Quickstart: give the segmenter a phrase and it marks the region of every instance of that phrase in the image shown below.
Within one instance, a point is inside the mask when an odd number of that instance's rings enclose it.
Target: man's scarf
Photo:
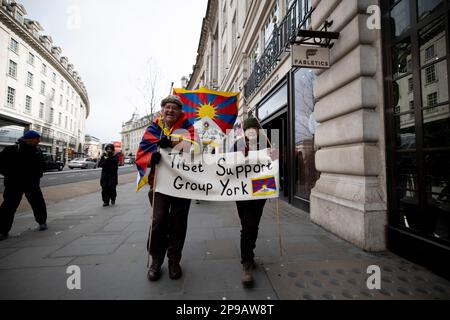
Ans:
[[[169,137],[173,140],[186,141],[193,143],[196,148],[198,148],[198,137],[194,128],[183,113],[175,124],[169,129],[164,127],[164,124],[161,113],[150,126],[146,130],[139,146],[135,162],[138,173],[137,180],[137,186],[136,191],[139,191],[153,176],[154,172],[150,173],[148,169],[152,156],[158,149],[157,142],[164,136]]]

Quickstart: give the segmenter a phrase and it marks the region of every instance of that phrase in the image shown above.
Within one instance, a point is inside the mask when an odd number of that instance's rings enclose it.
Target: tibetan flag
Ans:
[[[192,125],[198,121],[206,117],[214,121],[221,130],[226,134],[228,129],[232,129],[238,114],[238,109],[239,93],[229,92],[222,92],[214,91],[203,87],[197,90],[191,91],[183,89],[173,89],[175,95],[179,96],[183,104],[183,110]]]
[[[153,176],[154,172],[147,172],[151,169],[148,168],[152,156],[158,149],[157,142],[164,136],[171,137],[172,141],[187,141],[193,143],[196,148],[199,146],[197,133],[184,114],[181,115],[181,116],[171,129],[164,128],[164,126],[161,115],[156,118],[155,120],[146,130],[139,146],[135,162],[138,173],[137,180],[137,186],[136,191],[139,191]]]
[[[270,176],[266,177],[256,178],[252,179],[252,195],[255,196],[263,196],[272,195],[276,193],[277,191],[276,185],[276,181],[274,176]]]

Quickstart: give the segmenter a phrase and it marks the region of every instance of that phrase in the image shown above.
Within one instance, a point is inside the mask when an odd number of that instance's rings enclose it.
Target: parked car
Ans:
[[[125,164],[133,164],[134,162],[135,161],[131,158],[125,158],[124,163]]]
[[[77,168],[84,169],[88,169],[92,168],[93,169],[97,168],[97,162],[90,158],[77,158],[75,159],[74,159],[68,163],[68,167],[71,169]]]
[[[49,171],[54,170],[62,171],[64,167],[64,163],[62,161],[56,160],[56,159],[52,154],[48,153],[43,153],[45,164],[45,171]]]

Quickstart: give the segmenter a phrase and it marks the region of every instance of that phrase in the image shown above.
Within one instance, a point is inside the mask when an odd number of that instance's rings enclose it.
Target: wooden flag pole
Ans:
[[[155,167],[155,171],[153,185],[152,204],[152,213],[149,231],[148,234],[148,255],[147,268],[151,267],[150,266],[150,252],[151,242],[153,222],[154,215],[155,201],[156,188],[157,174],[157,164]]]
[[[148,234],[148,253],[147,268],[151,267],[150,266],[150,254],[151,240],[153,225],[154,212],[155,204],[156,184],[157,180],[157,166],[159,165],[155,165],[155,172],[153,181],[153,185],[152,204],[151,202],[152,209],[152,213],[149,231]],[[159,139],[161,140],[163,134],[164,128],[161,132],[161,134]],[[160,147],[158,145],[156,153],[160,151]]]

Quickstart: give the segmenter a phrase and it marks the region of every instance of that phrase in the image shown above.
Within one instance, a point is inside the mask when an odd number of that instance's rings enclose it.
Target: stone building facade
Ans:
[[[450,194],[450,114],[448,98],[449,17],[450,6],[447,1],[402,0],[394,1],[362,0],[274,0],[254,1],[210,0],[203,23],[196,62],[187,87],[192,90],[202,86],[223,91],[237,91],[241,93],[239,115],[244,118],[251,114],[258,117],[265,129],[279,129],[281,194],[283,199],[309,212],[311,220],[342,238],[368,251],[390,250],[429,267],[449,278],[450,243],[449,232]],[[305,31],[315,31],[339,33],[339,38],[331,41],[329,69],[312,69],[292,67],[292,47],[301,41],[306,41]]]

